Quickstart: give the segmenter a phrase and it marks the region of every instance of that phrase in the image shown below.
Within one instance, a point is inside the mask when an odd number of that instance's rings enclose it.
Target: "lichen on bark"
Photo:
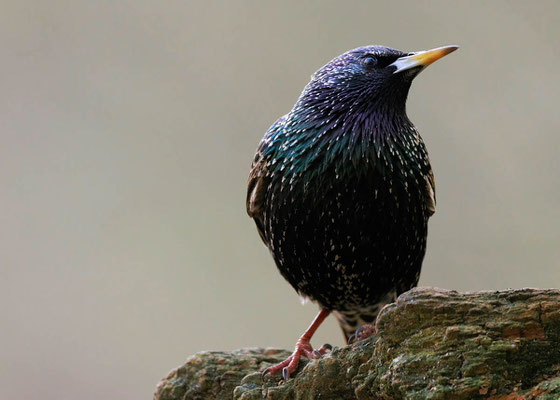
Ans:
[[[431,288],[416,288],[400,296],[396,302],[384,308],[377,319],[377,334],[369,339],[333,351],[321,359],[302,363],[294,377],[285,382],[278,376],[261,378],[260,370],[287,357],[290,352],[276,349],[244,349],[231,352],[202,352],[194,355],[160,382],[154,396],[154,400],[207,399],[385,399],[442,399],[543,400],[560,399],[560,290],[527,289],[465,293]]]

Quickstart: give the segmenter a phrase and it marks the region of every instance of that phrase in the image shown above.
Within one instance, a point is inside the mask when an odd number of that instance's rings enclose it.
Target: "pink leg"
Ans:
[[[291,356],[282,362],[273,366],[267,368],[262,372],[263,376],[268,373],[272,375],[281,370],[284,380],[287,380],[292,373],[296,370],[300,359],[302,355],[309,359],[313,359],[321,357],[327,349],[330,349],[330,345],[324,345],[318,350],[313,349],[310,343],[310,339],[321,324],[330,313],[330,311],[321,309],[311,324],[305,332],[299,339],[296,344],[295,349]]]

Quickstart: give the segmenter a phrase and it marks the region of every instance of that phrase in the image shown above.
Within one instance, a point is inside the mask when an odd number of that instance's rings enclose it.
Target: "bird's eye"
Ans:
[[[369,69],[373,68],[377,64],[377,60],[373,57],[369,56],[370,57],[365,57],[362,62],[365,67]]]

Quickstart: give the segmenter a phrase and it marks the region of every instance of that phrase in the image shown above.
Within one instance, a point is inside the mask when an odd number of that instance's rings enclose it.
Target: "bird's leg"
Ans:
[[[324,309],[321,309],[311,324],[297,342],[294,351],[291,356],[282,362],[273,366],[267,368],[262,372],[263,376],[268,373],[272,375],[281,370],[284,380],[287,380],[289,377],[297,368],[299,360],[302,355],[309,359],[313,359],[321,357],[331,346],[327,344],[323,345],[320,349],[316,350],[313,349],[310,343],[310,339],[321,324],[330,313],[331,312]]]
[[[348,343],[350,344],[364,340],[369,337],[373,336],[377,331],[376,325],[372,324],[365,324],[361,326],[360,326],[352,336],[348,339]]]

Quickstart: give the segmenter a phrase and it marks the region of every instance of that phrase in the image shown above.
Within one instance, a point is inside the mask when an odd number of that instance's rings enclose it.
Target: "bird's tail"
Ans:
[[[375,324],[377,316],[383,307],[387,304],[394,302],[396,299],[396,293],[392,293],[389,295],[385,296],[377,303],[371,306],[342,311],[334,310],[333,314],[337,320],[347,344],[351,336],[355,334],[357,329],[362,326],[368,324]]]

